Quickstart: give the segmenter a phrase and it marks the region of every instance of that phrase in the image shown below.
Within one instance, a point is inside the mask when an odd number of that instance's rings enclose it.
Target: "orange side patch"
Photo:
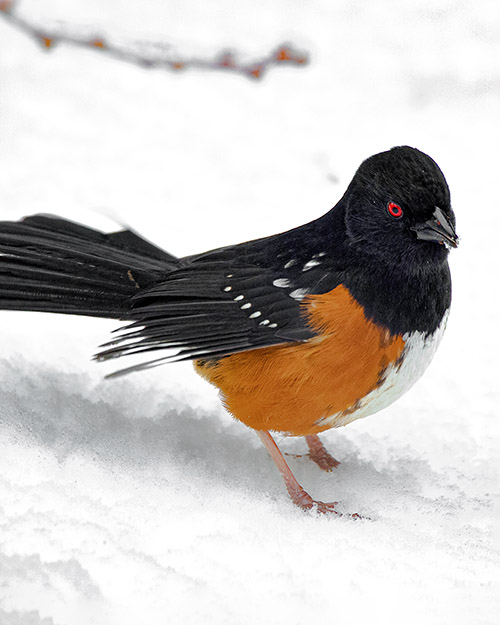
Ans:
[[[339,286],[329,293],[309,296],[303,301],[311,326],[320,333],[317,337],[302,343],[293,343],[248,351],[231,355],[218,361],[195,361],[195,367],[199,374],[219,388],[225,406],[234,417],[254,429],[279,431],[298,436],[313,434],[334,426],[334,423],[317,425],[321,419],[337,414],[343,417],[355,411],[363,398],[382,383],[387,367],[399,359],[403,351],[405,343],[400,335],[395,335],[367,320],[360,305],[355,301],[345,287]]]

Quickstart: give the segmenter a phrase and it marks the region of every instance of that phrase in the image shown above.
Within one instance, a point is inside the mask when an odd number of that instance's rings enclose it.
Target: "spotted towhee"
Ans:
[[[31,216],[20,222],[0,222],[0,308],[110,317],[131,322],[95,357],[99,360],[146,352],[150,359],[118,373],[147,369],[173,360],[193,359],[197,372],[220,389],[222,403],[235,418],[255,429],[280,470],[293,501],[301,507],[335,512],[334,505],[315,501],[299,486],[269,432],[273,430],[306,438],[312,459],[327,470],[338,464],[324,448],[316,434],[381,410],[407,391],[429,365],[443,333],[451,301],[451,284],[447,250],[458,245],[447,182],[437,164],[427,155],[411,147],[397,147],[364,160],[338,204],[319,219],[280,234],[177,259],[128,230],[107,234],[52,216]],[[172,351],[151,359],[153,352],[167,349]]]

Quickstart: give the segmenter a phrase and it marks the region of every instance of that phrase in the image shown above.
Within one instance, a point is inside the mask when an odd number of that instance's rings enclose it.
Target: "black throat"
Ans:
[[[394,334],[403,334],[417,331],[428,335],[433,334],[440,325],[451,303],[451,278],[447,261],[437,266],[432,265],[419,272],[411,273],[399,270],[399,268],[383,267],[358,268],[348,274],[344,283],[352,295],[363,307],[367,318],[388,329]]]

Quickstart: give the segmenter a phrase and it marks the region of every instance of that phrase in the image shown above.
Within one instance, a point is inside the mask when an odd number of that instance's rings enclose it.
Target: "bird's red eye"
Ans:
[[[393,202],[389,202],[387,208],[388,211],[391,216],[395,218],[399,218],[403,216],[403,211],[399,205]]]

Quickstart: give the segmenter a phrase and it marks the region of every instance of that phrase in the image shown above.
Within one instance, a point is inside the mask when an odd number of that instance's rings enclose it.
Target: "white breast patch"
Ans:
[[[449,311],[446,311],[441,324],[432,335],[427,336],[422,332],[414,332],[403,335],[405,345],[399,363],[391,365],[388,369],[383,383],[367,395],[353,407],[340,413],[325,417],[318,421],[318,425],[330,427],[338,427],[343,426],[357,419],[365,417],[375,413],[390,405],[411,388],[422,375],[430,363],[442,338],[445,329]]]

